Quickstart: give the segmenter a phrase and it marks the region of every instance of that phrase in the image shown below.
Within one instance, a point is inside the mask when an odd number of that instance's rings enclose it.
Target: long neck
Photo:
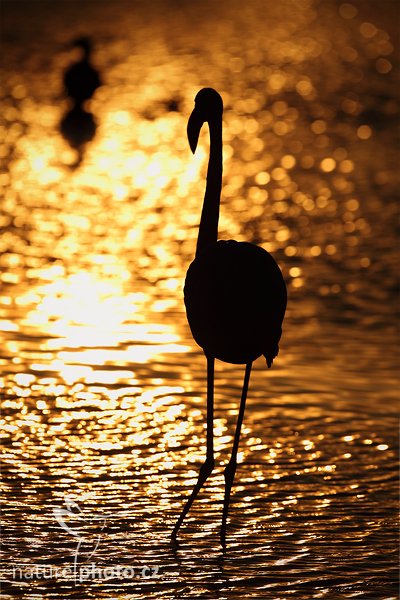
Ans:
[[[222,182],[222,114],[221,117],[210,120],[209,124],[210,140],[210,152],[207,173],[207,181],[200,223],[196,252],[196,256],[203,250],[210,245],[218,241],[218,226],[221,188]]]

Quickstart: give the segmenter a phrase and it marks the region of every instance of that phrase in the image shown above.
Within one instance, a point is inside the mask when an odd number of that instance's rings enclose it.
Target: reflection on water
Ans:
[[[94,138],[96,130],[96,124],[93,114],[84,110],[83,108],[75,106],[65,114],[60,124],[60,130],[63,136],[76,151],[77,153],[77,157],[73,167],[76,167],[80,165],[84,156],[84,146]]]
[[[283,0],[278,3],[211,3],[213,19],[205,18],[205,5],[180,8],[172,1],[139,8],[118,1],[111,4],[59,2],[57,11],[48,11],[43,3],[25,4],[25,22],[7,2],[4,43],[8,62],[2,68],[2,166],[0,332],[3,468],[6,575],[5,599],[14,594],[26,597],[207,598],[396,598],[394,529],[396,504],[397,404],[395,292],[397,280],[394,224],[396,177],[393,124],[397,116],[393,27],[395,5],[386,1],[378,12],[373,1],[350,3]],[[222,466],[229,456],[243,374],[241,366],[218,364],[216,372],[216,470],[184,525],[181,545],[175,554],[168,545],[170,531],[205,455],[205,369],[203,353],[193,343],[185,318],[181,291],[185,271],[194,254],[203,188],[206,144],[192,158],[186,144],[186,122],[195,92],[206,84],[218,88],[225,99],[224,180],[220,236],[254,241],[273,253],[283,270],[290,294],[279,360],[268,373],[262,360],[254,367],[231,506],[227,555],[222,560],[218,538],[223,492]],[[86,108],[100,124],[78,169],[71,170],[74,153],[57,128],[68,107],[59,96],[70,55],[58,51],[84,28],[97,41],[92,62],[105,76]],[[90,522],[78,561],[90,555],[100,519],[107,519],[94,558],[97,567],[130,566],[136,573],[75,585],[73,573],[21,581],[10,569],[17,564],[71,567],[77,541],[56,523],[52,509],[65,506],[66,493]],[[154,577],[144,577],[145,569],[159,569]]]

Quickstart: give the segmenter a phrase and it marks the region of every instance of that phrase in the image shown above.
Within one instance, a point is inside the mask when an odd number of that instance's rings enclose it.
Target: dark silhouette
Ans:
[[[85,110],[79,105],[77,105],[67,112],[60,124],[60,130],[64,138],[69,142],[70,146],[76,150],[77,154],[77,158],[73,166],[76,167],[82,162],[85,145],[94,138],[96,131],[96,124],[93,114]]]
[[[222,121],[223,105],[221,96],[212,88],[204,88],[195,97],[195,107],[189,119],[187,131],[192,153],[196,150],[200,130],[204,122],[209,122],[210,150],[205,194],[201,217],[195,258],[188,269],[184,290],[184,296],[188,321],[195,341],[203,348],[207,361],[207,447],[206,460],[200,470],[198,480],[177,521],[172,533],[172,541],[176,541],[176,536],[185,517],[203,485],[215,467],[213,447],[213,412],[214,362],[216,358],[229,363],[246,364],[245,374],[237,423],[230,460],[224,472],[225,488],[221,532],[221,543],[225,549],[226,525],[231,491],[237,464],[237,455],[252,362],[263,354],[269,368],[278,353],[281,328],[286,306],[286,288],[280,269],[270,254],[262,248],[250,243],[231,240],[217,241],[222,172]]]
[[[66,71],[64,75],[64,85],[65,91],[72,105],[70,109],[63,118],[60,124],[60,130],[63,136],[77,152],[77,158],[72,167],[76,167],[82,162],[85,145],[94,138],[96,131],[96,123],[93,114],[85,109],[85,102],[91,98],[96,90],[101,84],[100,76],[95,68],[90,65],[90,57],[92,45],[90,39],[86,37],[80,37],[73,41],[70,47],[77,47],[82,49],[82,55],[79,61],[71,65]]]
[[[96,90],[101,84],[100,76],[97,71],[90,63],[90,58],[92,47],[92,43],[88,37],[81,37],[74,40],[71,46],[81,48],[82,50],[82,56],[80,60],[69,67],[65,73],[64,78],[64,86],[68,97],[71,98],[74,104],[82,106],[85,101],[91,98]]]

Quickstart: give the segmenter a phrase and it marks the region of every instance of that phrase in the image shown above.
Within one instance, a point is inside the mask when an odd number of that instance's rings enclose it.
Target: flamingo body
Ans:
[[[270,254],[262,248],[250,243],[231,240],[221,240],[200,252],[188,269],[184,290],[184,297],[189,325],[193,336],[197,344],[202,347],[206,356],[216,358],[228,363],[247,364],[264,354],[269,367],[278,352],[278,345],[281,335],[281,326],[286,306],[286,287],[280,269]]]

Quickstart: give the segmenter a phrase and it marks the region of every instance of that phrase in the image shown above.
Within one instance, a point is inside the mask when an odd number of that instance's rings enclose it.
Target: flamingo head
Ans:
[[[83,36],[76,38],[71,42],[70,47],[73,48],[78,48],[82,49],[83,55],[88,57],[89,56],[91,52],[92,44],[91,39],[87,36]]]
[[[195,106],[189,118],[187,129],[188,140],[191,149],[194,154],[197,146],[199,134],[202,126],[206,121],[210,124],[210,122],[222,119],[223,103],[222,99],[219,93],[212,88],[202,88],[197,94],[195,98]]]

